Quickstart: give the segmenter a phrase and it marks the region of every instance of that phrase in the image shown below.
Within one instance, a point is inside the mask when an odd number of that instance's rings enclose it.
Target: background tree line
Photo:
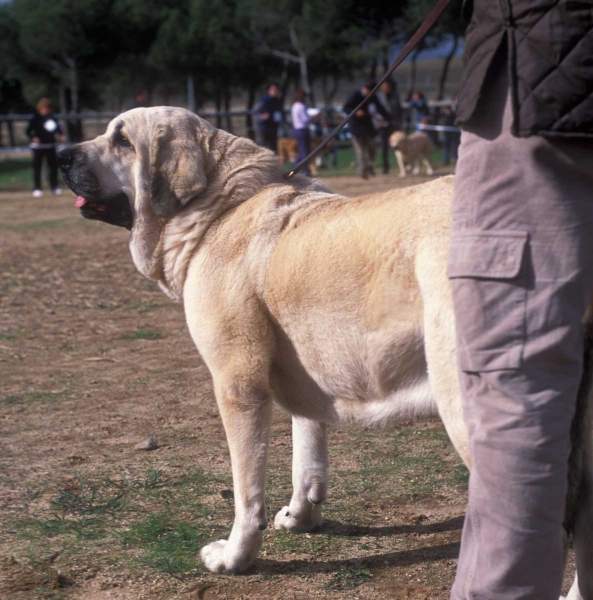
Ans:
[[[411,0],[387,3],[381,0],[108,0],[13,0],[0,6],[0,113],[29,111],[38,96],[52,96],[59,111],[76,113],[82,110],[120,110],[135,89],[147,89],[151,94],[157,91],[161,100],[186,95],[186,89],[193,90],[196,110],[210,98],[220,110],[229,109],[232,97],[244,95],[246,108],[252,109],[265,81],[276,79],[285,93],[291,85],[318,91],[312,102],[329,104],[334,100],[339,80],[364,72],[369,77],[379,76],[389,63],[391,50],[406,39],[428,13],[434,0]],[[447,36],[454,40],[451,57],[464,28],[460,15],[460,0],[454,0],[453,4],[416,55],[425,47],[439,43]],[[444,60],[440,95],[442,96],[448,63]]]

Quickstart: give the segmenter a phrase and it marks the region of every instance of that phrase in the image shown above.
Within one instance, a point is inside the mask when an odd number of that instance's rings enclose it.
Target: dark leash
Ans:
[[[425,20],[404,47],[377,84],[358,106],[337,125],[320,143],[309,155],[299,162],[289,171],[285,175],[286,178],[290,178],[297,174],[306,163],[317,155],[337,134],[350,120],[358,110],[365,106],[372,97],[379,89],[382,84],[407,57],[417,45],[426,35],[443,12],[451,0],[439,0]]]

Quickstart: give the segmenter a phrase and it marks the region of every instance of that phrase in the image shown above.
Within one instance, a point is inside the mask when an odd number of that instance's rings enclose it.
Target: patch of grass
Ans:
[[[32,391],[30,392],[26,392],[22,394],[12,395],[0,398],[0,405],[12,405],[25,404],[30,405],[36,403],[40,403],[58,399],[64,396],[64,392],[46,392]]]
[[[103,539],[106,536],[107,530],[98,518],[83,517],[78,519],[65,519],[57,517],[48,519],[25,519],[16,521],[15,525],[20,537],[31,541],[38,540],[39,536],[46,538],[52,538],[58,536],[70,534],[74,535],[78,538],[86,541]]]
[[[141,339],[148,340],[154,340],[163,339],[164,337],[161,333],[155,330],[138,329],[134,332],[122,335],[120,339],[127,340],[137,340]]]
[[[114,491],[110,489],[106,490],[103,485],[90,483],[81,478],[77,487],[73,489],[62,488],[58,492],[58,496],[51,500],[50,505],[56,514],[61,514],[63,519],[67,515],[98,515],[108,513],[112,513],[123,508],[127,489],[118,489]]]
[[[152,514],[141,521],[132,524],[127,531],[121,533],[121,539],[126,547],[143,548],[144,554],[140,561],[158,571],[166,573],[176,578],[182,578],[184,574],[197,568],[196,556],[202,546],[211,540],[212,534],[210,528],[198,522],[191,523],[173,518],[170,512]]]
[[[32,189],[33,180],[32,175],[32,157],[11,159],[4,159],[0,160],[0,188],[7,190],[11,190]]]
[[[324,586],[328,590],[343,590],[355,588],[369,580],[372,576],[369,570],[362,566],[354,566],[346,565],[334,574],[329,582]]]
[[[15,337],[15,335],[11,333],[7,333],[3,334],[0,334],[0,341],[6,341],[13,340]]]

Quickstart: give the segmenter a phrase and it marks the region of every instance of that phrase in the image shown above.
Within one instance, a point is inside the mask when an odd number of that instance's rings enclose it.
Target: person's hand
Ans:
[[[32,139],[32,143],[37,144],[41,143],[40,142],[40,138],[38,137],[33,137]]]
[[[360,109],[354,114],[358,117],[363,117],[366,113],[367,112],[363,109]]]
[[[59,142],[63,143],[66,142],[66,136],[62,134],[63,135],[59,135],[58,138]]]
[[[270,118],[270,114],[268,113],[262,113],[261,116],[261,120],[268,120]]]

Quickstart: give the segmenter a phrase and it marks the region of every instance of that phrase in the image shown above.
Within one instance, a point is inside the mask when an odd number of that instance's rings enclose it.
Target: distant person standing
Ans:
[[[305,158],[310,153],[310,137],[309,124],[311,119],[307,112],[305,103],[306,93],[303,89],[296,89],[293,102],[291,106],[291,118],[293,126],[294,134],[297,143],[298,153],[296,159],[296,164]],[[304,166],[303,173],[310,175],[308,163]]]
[[[58,167],[56,153],[57,140],[63,143],[66,139],[55,116],[52,112],[51,101],[47,98],[41,98],[36,104],[36,113],[30,121],[26,132],[31,141],[30,145],[33,155],[34,189],[32,195],[37,198],[43,196],[41,181],[41,173],[44,159],[47,163],[50,187],[54,195],[59,195],[63,192],[58,186]]]
[[[458,156],[458,150],[461,139],[461,131],[455,126],[456,118],[456,112],[452,106],[445,106],[442,110],[444,116],[443,123],[448,128],[444,134],[444,158],[443,165],[449,165],[453,159],[453,161],[457,162]]]
[[[422,92],[413,91],[409,99],[409,106],[412,112],[414,124],[417,131],[421,130],[420,125],[428,123],[431,118],[430,108],[426,99]]]
[[[377,101],[385,110],[389,115],[389,120],[385,119],[380,113],[376,113],[376,122],[381,146],[382,170],[385,175],[389,172],[389,157],[391,154],[391,149],[389,143],[389,137],[394,131],[402,129],[402,111],[399,94],[395,81],[385,80],[377,93]]]
[[[267,93],[260,101],[256,109],[258,130],[259,134],[261,135],[262,145],[277,153],[277,145],[278,129],[280,124],[283,120],[283,109],[279,86],[274,82],[269,82],[267,89]]]
[[[363,180],[375,175],[374,164],[376,149],[376,139],[377,132],[373,123],[373,115],[381,115],[386,121],[390,121],[390,116],[386,109],[373,96],[363,108],[357,110],[350,122],[350,128],[357,161],[357,166]],[[362,88],[351,93],[344,104],[343,111],[347,114],[351,113],[370,93],[376,85],[375,81],[369,81]]]

